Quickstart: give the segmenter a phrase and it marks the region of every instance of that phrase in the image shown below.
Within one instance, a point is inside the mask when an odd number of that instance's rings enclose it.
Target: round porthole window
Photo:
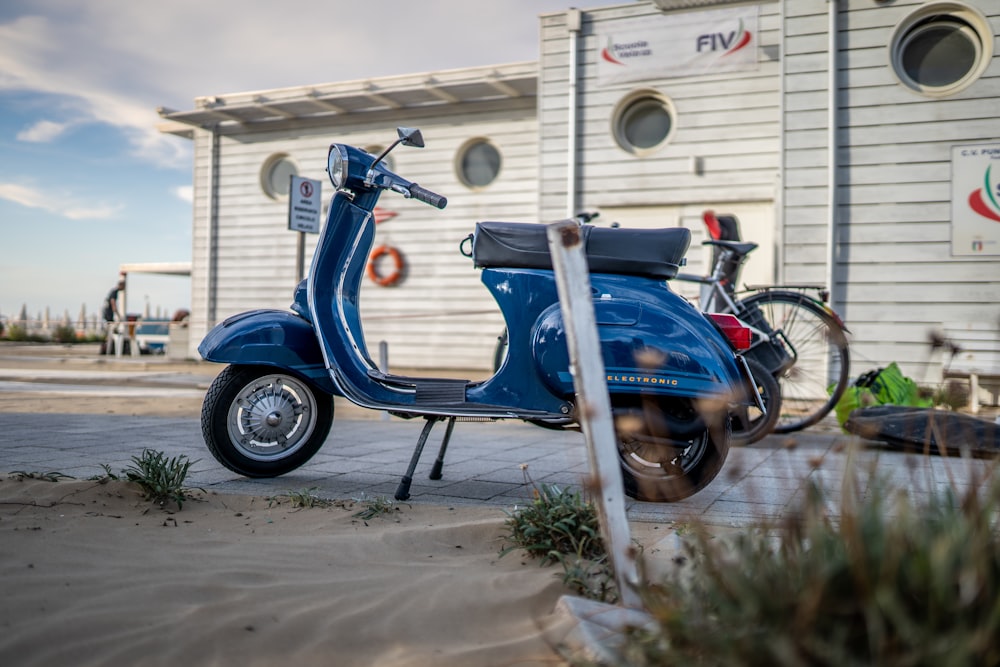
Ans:
[[[298,174],[297,167],[287,154],[274,154],[265,161],[260,174],[261,186],[266,195],[273,199],[280,199],[288,196],[290,184],[290,177]]]
[[[890,46],[891,62],[894,74],[904,86],[929,97],[943,97],[959,92],[973,83],[984,71],[992,56],[992,31],[986,18],[976,10],[958,2],[939,2],[922,7],[905,18],[895,28]]]
[[[655,91],[635,91],[621,100],[612,114],[613,134],[616,141],[625,151],[641,156],[653,152],[668,141],[674,128],[675,111],[669,99]]]
[[[502,162],[501,154],[493,144],[484,139],[475,139],[466,143],[460,150],[457,157],[456,172],[462,183],[471,188],[481,188],[490,185],[498,176]]]

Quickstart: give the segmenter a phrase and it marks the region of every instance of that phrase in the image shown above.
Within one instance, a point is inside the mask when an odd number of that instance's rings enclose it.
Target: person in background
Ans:
[[[122,320],[122,313],[120,305],[120,297],[125,288],[125,276],[120,276],[117,284],[109,292],[102,305],[102,314],[105,324],[105,340],[102,344],[100,350],[100,354],[106,354],[114,351],[109,349],[109,344],[117,322]]]

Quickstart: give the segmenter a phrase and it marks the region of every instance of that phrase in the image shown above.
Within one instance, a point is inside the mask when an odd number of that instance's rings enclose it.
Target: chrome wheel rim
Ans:
[[[619,449],[622,461],[636,475],[644,478],[665,479],[684,476],[698,464],[708,449],[708,432],[691,440],[676,450],[673,448],[681,443],[664,444],[640,437],[619,437]]]
[[[304,383],[288,375],[272,374],[257,379],[242,388],[231,403],[227,417],[227,428],[231,442],[247,458],[259,461],[288,457],[305,444],[315,429],[317,418],[316,402],[313,393]]]

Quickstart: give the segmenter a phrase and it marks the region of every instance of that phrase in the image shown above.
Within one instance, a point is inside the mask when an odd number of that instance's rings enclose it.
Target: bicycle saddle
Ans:
[[[746,255],[758,247],[758,244],[750,242],[738,242],[718,240],[708,240],[703,241],[703,245],[711,245],[728,249],[741,256]]]

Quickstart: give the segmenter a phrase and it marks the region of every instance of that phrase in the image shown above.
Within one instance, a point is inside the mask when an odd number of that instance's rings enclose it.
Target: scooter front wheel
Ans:
[[[232,365],[223,370],[212,383],[203,402],[201,422],[204,439],[211,453],[225,467],[246,477],[271,477],[278,476],[300,467],[318,451],[328,436],[333,420],[334,404],[331,396],[317,390],[300,378],[271,367]]]

